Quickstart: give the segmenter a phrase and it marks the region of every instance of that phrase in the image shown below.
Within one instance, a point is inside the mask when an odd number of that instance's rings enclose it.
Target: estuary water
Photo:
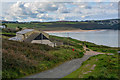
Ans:
[[[66,37],[70,37],[78,40],[91,42],[99,45],[103,45],[113,47],[118,47],[119,46],[120,47],[118,44],[119,44],[118,36],[118,32],[120,31],[116,30],[97,30],[99,31],[95,31],[81,32],[62,32],[50,33],[48,34],[57,36]]]

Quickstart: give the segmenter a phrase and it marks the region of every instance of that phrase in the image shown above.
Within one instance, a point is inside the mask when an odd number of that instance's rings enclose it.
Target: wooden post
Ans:
[[[54,43],[54,48],[55,46],[55,41]]]

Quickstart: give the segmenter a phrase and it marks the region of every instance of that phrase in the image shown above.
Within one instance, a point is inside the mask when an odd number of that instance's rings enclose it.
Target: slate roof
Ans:
[[[35,29],[25,29],[21,31],[16,32],[18,33],[16,34],[25,34],[34,30]]]
[[[20,41],[22,40],[22,38],[15,36],[16,37],[9,38],[9,40]]]

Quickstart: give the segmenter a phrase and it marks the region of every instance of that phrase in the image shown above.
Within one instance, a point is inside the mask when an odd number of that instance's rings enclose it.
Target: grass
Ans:
[[[2,68],[3,66],[2,72],[3,78],[18,78],[26,76],[33,74],[49,69],[58,65],[65,61],[77,58],[81,58],[83,55],[84,51],[83,46],[86,46],[91,49],[100,52],[111,53],[109,52],[116,54],[114,55],[110,56],[106,55],[101,55],[90,58],[89,60],[83,63],[82,67],[81,67],[76,71],[67,76],[67,77],[74,78],[83,77],[87,78],[88,77],[97,78],[101,76],[103,77],[102,75],[104,72],[105,74],[104,77],[113,77],[118,78],[116,72],[118,66],[117,65],[116,60],[117,62],[117,57],[116,52],[117,54],[118,49],[105,46],[100,46],[93,43],[85,42],[86,41],[81,41],[70,38],[60,37],[54,36],[50,36],[50,40],[53,42],[61,42],[65,45],[58,46],[54,48],[47,45],[39,44],[34,44],[22,42],[12,41],[7,40],[9,37],[5,35],[2,40],[3,41],[2,48],[3,54],[2,61],[3,63]],[[95,65],[96,63],[95,72],[93,69],[92,72],[88,73],[90,75],[84,75],[83,72],[88,71],[90,70],[94,63]],[[89,67],[85,67],[87,64],[91,64],[87,66]],[[101,74],[97,74],[95,73],[100,72]],[[112,71],[110,74],[110,69],[112,69]],[[109,61],[111,62],[107,63],[105,62]],[[81,74],[81,70],[85,70],[82,72]],[[7,33],[5,34],[11,34],[9,33],[5,32]],[[72,49],[75,49],[73,52]],[[4,37],[6,37],[8,38],[4,38]],[[102,50],[107,50],[105,51]],[[98,59],[97,61],[95,60]],[[105,66],[110,66],[108,67]],[[105,73],[107,73],[108,71],[108,74]],[[114,67],[115,65],[116,67]],[[111,66],[112,65],[114,66]],[[96,76],[98,77],[95,77]]]
[[[7,23],[5,24],[9,27],[7,28],[11,28],[15,29],[16,27],[27,28],[31,28],[43,30],[72,30],[77,28],[69,27],[70,28],[61,26],[61,28],[57,27],[57,24],[56,23],[46,22],[42,22],[40,23]]]
[[[118,51],[119,49],[115,47],[111,47],[100,45],[96,45],[96,44],[84,41],[79,41],[74,39],[70,39],[70,40],[85,46],[92,50],[99,52],[106,53],[112,53],[115,55],[100,55],[94,56],[88,59],[87,61],[83,62],[81,67],[75,71],[61,79],[60,80],[68,79],[72,78],[70,79],[73,80],[78,78],[82,78],[84,80],[84,79],[87,80],[85,79],[89,80],[100,79],[102,78],[102,80],[108,79],[108,78],[116,80],[117,78],[117,80],[120,79],[118,74],[119,74],[118,72],[120,67],[119,66],[118,59],[119,61],[118,56]],[[94,69],[91,68],[95,67],[94,68]],[[90,50],[85,50],[88,51]]]
[[[85,45],[85,46],[94,51],[106,53],[116,53],[117,55],[118,51],[118,48],[116,47],[110,47],[101,45],[97,45],[93,43],[86,42]]]
[[[118,72],[120,67],[118,65],[118,55],[96,55],[98,56],[94,56],[88,59],[87,61],[83,62],[81,67],[75,71],[68,75],[63,78],[82,78],[91,79],[89,78],[95,79],[99,78],[100,80],[100,78],[105,79],[105,78],[109,78],[113,79],[111,78],[115,79],[113,80],[120,79],[119,76],[119,72]],[[94,69],[93,67],[94,65]]]
[[[62,38],[58,37],[55,37],[54,35],[54,39],[56,39],[60,41],[63,41],[64,45],[62,46],[58,46],[54,48],[51,47],[47,45],[39,44],[26,43],[24,42],[10,41],[6,39],[3,38],[2,47],[3,54],[2,61],[3,64],[2,65],[3,68],[2,75],[3,78],[18,78],[29,75],[37,73],[51,68],[58,65],[59,64],[68,60],[74,59],[75,58],[79,58],[83,56],[83,48],[82,46],[77,44],[75,45],[71,43],[71,45],[66,44],[67,40],[65,37],[65,42]],[[76,51],[72,51],[73,47],[75,50]],[[53,40],[53,37],[52,38]]]
[[[101,45],[97,45],[93,43],[84,41],[74,40],[76,39],[71,39],[71,40],[81,44],[92,50],[97,52],[108,53],[113,53],[117,54],[118,52],[118,48],[116,47],[110,47]]]
[[[8,27],[9,28],[14,28],[18,27],[25,28],[26,27],[27,28],[31,28],[45,30],[67,30],[80,29],[87,30],[102,29],[113,29],[118,30],[118,24],[114,25],[110,25],[107,23],[109,25],[104,24],[104,25],[99,24],[95,22],[40,22],[38,23],[29,22],[25,23],[5,23]]]

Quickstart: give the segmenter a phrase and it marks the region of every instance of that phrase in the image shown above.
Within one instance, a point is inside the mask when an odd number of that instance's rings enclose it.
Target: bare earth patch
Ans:
[[[90,71],[84,72],[82,73],[85,74],[89,74],[87,73],[92,72],[92,69],[93,71],[96,65],[95,63],[90,69]],[[89,68],[90,64],[87,64],[86,67],[88,66]],[[80,75],[79,77],[81,77]]]
[[[93,71],[86,71],[88,72],[84,72],[83,74],[86,74]]]
[[[96,52],[91,50],[90,48],[89,51],[86,51],[88,48],[84,46],[85,47],[83,47],[86,52],[85,51],[84,55],[95,55],[102,54],[106,54],[104,53]]]
[[[94,64],[91,69],[91,70],[95,70],[94,69],[96,65],[97,64]]]

